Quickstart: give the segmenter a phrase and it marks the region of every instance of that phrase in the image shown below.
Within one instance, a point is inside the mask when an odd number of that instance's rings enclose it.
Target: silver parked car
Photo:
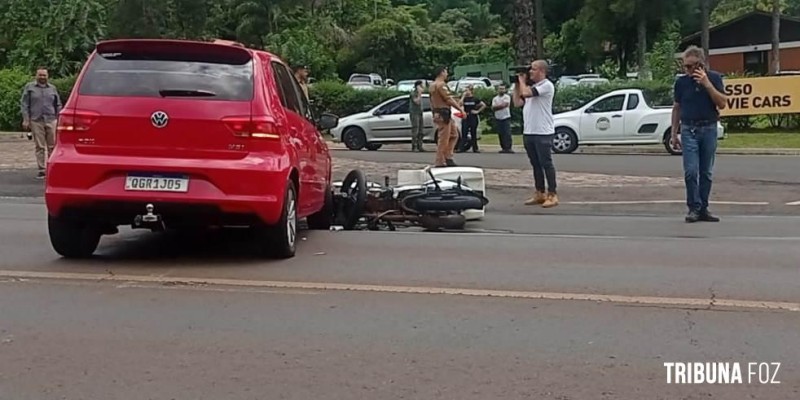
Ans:
[[[367,111],[351,115],[340,119],[337,127],[331,130],[334,141],[344,143],[350,150],[360,150],[365,148],[369,150],[378,150],[385,144],[412,143],[409,101],[409,95],[402,95],[390,99]],[[432,117],[429,94],[425,93],[422,96],[424,142],[436,142],[435,132]],[[460,131],[463,114],[452,108],[453,119]]]

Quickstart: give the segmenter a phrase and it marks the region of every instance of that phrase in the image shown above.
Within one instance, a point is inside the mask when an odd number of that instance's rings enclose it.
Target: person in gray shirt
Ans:
[[[37,178],[41,179],[45,177],[46,162],[45,147],[48,155],[52,154],[55,144],[56,127],[58,115],[62,107],[61,100],[56,87],[49,82],[48,70],[44,68],[39,68],[36,73],[36,80],[29,83],[24,87],[20,103],[23,121],[22,126],[23,130],[31,132],[35,145],[35,153],[39,171]]]

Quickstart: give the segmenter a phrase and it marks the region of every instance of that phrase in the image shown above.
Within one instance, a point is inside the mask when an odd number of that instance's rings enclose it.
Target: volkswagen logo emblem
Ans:
[[[168,115],[162,111],[155,111],[151,116],[150,120],[154,127],[159,128],[163,128],[167,126],[169,119]]]

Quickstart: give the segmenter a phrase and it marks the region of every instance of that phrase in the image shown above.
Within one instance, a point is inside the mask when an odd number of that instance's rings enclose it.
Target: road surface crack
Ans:
[[[687,310],[686,313],[684,320],[687,324],[687,330],[686,330],[689,336],[690,342],[691,345],[697,347],[699,343],[697,339],[693,338],[693,329],[696,323],[692,320],[692,311]]]
[[[713,284],[710,288],[709,286],[710,298],[709,309],[713,308],[716,304],[716,297],[717,297],[713,287]]]

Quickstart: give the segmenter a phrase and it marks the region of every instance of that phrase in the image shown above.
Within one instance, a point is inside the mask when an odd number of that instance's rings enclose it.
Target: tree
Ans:
[[[516,54],[516,64],[529,64],[536,56],[536,46],[534,24],[534,5],[532,0],[514,0],[514,12],[512,16],[512,26],[514,26],[513,41]]]
[[[648,71],[648,67],[646,59],[647,47],[647,14],[645,10],[646,5],[644,4],[644,0],[639,0],[637,3],[637,56],[637,65],[639,68],[640,77],[644,78]]]
[[[772,9],[772,51],[771,70],[771,74],[776,75],[780,70],[780,30],[781,8],[781,4],[780,0],[773,0]]]
[[[710,26],[711,0],[701,0],[701,12],[702,18],[701,22],[702,26],[701,41],[701,46],[704,52],[706,60],[707,68],[711,67],[710,66],[709,50],[710,44]]]
[[[366,25],[357,32],[353,45],[352,56],[357,70],[382,73],[387,77],[396,75],[411,66],[419,50],[419,45],[413,41],[413,31],[406,25],[392,19],[380,18]]]
[[[665,82],[671,82],[675,79],[676,69],[677,65],[673,55],[677,50],[681,40],[680,31],[680,24],[675,20],[664,23],[664,27],[658,38],[654,43],[651,51],[647,53],[647,64],[652,76],[654,80]]]
[[[316,30],[309,28],[292,28],[267,36],[266,43],[268,50],[276,54],[291,65],[307,65],[317,79],[335,78],[336,72],[335,55],[325,41],[316,34]]]
[[[540,59],[544,58],[544,23],[543,4],[542,0],[535,0],[534,5],[535,20],[536,42],[536,58]]]
[[[63,76],[75,73],[81,66],[97,41],[106,36],[107,18],[107,4],[100,0],[64,0],[54,4],[46,0],[7,0],[7,8],[1,22],[7,36],[4,40],[11,45],[7,50],[7,61],[10,65],[28,69],[32,69],[40,65],[47,66],[53,76]]]
[[[547,36],[546,42],[549,56],[554,60],[554,62],[561,65],[566,73],[581,73],[585,71],[589,57],[581,41],[582,27],[579,21],[575,19],[571,19],[562,24],[560,31]]]
[[[109,27],[109,33],[112,38],[123,38],[127,37],[136,38],[158,38],[164,36],[169,13],[168,2],[161,0],[120,0],[109,3],[114,6],[111,10],[111,15]]]
[[[753,11],[772,12],[774,4],[774,0],[712,0],[712,4],[711,23],[715,25],[719,24]],[[779,6],[782,12],[788,7],[790,2],[796,2],[796,0],[779,0]]]

